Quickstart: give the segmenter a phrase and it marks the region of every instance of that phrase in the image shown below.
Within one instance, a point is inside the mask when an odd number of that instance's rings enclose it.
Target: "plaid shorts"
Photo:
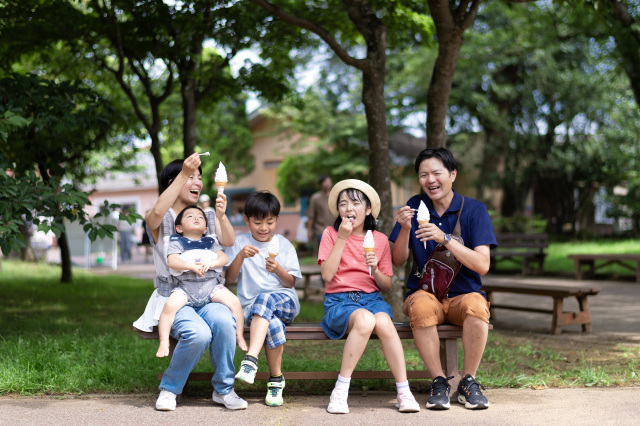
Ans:
[[[257,315],[269,321],[269,326],[265,341],[270,349],[281,345],[286,342],[285,333],[285,325],[291,324],[295,318],[295,305],[293,300],[286,294],[274,292],[275,293],[263,293],[258,296],[253,304],[246,320],[247,324],[251,323],[253,315]]]

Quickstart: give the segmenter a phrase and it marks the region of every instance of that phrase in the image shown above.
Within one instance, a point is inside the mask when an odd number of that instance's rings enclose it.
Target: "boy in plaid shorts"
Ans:
[[[244,221],[251,232],[236,236],[234,246],[227,250],[229,261],[226,271],[226,282],[237,282],[237,294],[242,306],[245,320],[250,326],[250,338],[249,347],[236,378],[249,383],[254,382],[258,366],[258,356],[263,344],[270,373],[270,378],[267,384],[266,404],[270,406],[279,406],[283,404],[282,394],[285,384],[281,369],[281,363],[285,341],[285,326],[291,323],[299,312],[300,306],[297,294],[294,288],[295,280],[301,278],[300,266],[295,249],[287,239],[275,233],[280,207],[278,199],[268,191],[252,193],[246,200]]]

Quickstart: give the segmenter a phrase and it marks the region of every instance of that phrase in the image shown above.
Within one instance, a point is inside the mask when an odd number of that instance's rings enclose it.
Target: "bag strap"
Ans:
[[[464,196],[462,196],[462,200],[461,207],[457,213],[457,221],[456,225],[452,234],[453,235],[460,238],[461,237],[460,218],[461,213],[464,203]]]

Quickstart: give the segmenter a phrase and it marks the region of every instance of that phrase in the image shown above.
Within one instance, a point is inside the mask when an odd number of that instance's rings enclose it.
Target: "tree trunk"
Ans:
[[[161,153],[160,149],[160,145],[159,134],[157,133],[151,134],[153,133],[149,132],[151,143],[150,151],[154,159],[156,177],[158,185],[158,189],[159,193],[164,192],[160,184],[160,178],[162,171],[164,167]]]
[[[182,81],[181,89],[183,110],[183,131],[184,159],[195,152],[196,136],[196,111],[197,107],[196,102],[196,96],[195,79],[188,77]]]
[[[447,136],[446,129],[448,107],[453,78],[457,65],[458,56],[462,43],[462,34],[448,34],[441,39],[439,35],[439,43],[438,56],[435,63],[427,97],[427,146],[433,148],[446,147]]]
[[[62,232],[58,240],[58,244],[60,249],[61,259],[61,266],[62,270],[60,282],[64,283],[72,283],[72,268],[70,256],[70,251],[66,234],[66,232]]]
[[[613,8],[613,15],[623,28],[616,31],[615,27],[613,34],[623,61],[623,68],[629,79],[630,83],[637,104],[640,109],[640,30],[638,28],[636,19],[630,14],[626,5],[620,0],[609,0]]]
[[[457,65],[458,55],[463,43],[463,33],[474,21],[479,6],[482,0],[473,0],[461,1],[458,6],[447,0],[429,0],[428,4],[435,24],[438,43],[438,56],[435,62],[427,97],[427,124],[426,128],[427,138],[427,146],[435,148],[446,147],[446,127],[449,99],[454,75]]]
[[[381,204],[381,209],[378,218],[378,230],[386,235],[390,235],[395,223],[391,193],[388,131],[384,98],[385,68],[385,57],[377,58],[382,63],[374,66],[372,71],[363,72],[363,84],[362,99],[367,120],[369,147],[369,165],[370,169],[369,182],[379,195]],[[384,295],[385,299],[391,306],[395,318],[401,315],[404,283],[398,280],[398,268],[395,268],[392,289]]]

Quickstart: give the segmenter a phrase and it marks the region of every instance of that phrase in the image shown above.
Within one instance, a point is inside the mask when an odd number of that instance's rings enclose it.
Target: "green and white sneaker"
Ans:
[[[283,405],[283,390],[285,386],[285,382],[284,378],[279,382],[275,382],[271,381],[267,383],[267,394],[265,400],[266,405],[271,406],[279,406]]]
[[[239,372],[236,374],[235,378],[253,385],[257,371],[257,366],[254,362],[247,360],[242,360]]]

